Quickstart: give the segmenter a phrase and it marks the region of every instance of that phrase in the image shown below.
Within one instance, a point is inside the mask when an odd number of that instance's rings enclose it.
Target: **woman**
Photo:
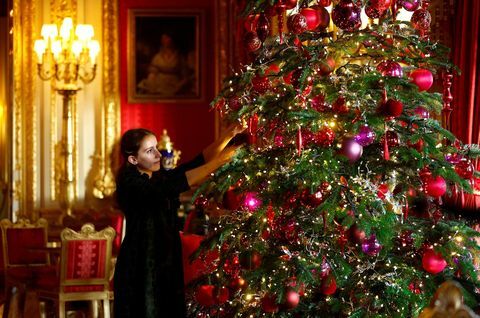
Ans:
[[[121,151],[125,161],[117,176],[117,200],[126,218],[126,234],[117,259],[114,280],[115,301],[114,306],[114,314],[116,318],[128,317],[143,318],[181,318],[186,317],[183,283],[183,276],[180,239],[176,222],[176,211],[178,207],[178,197],[180,193],[201,182],[219,167],[229,161],[235,152],[236,147],[226,147],[227,143],[238,133],[244,130],[240,125],[231,125],[221,137],[205,149],[201,154],[191,161],[172,170],[160,170],[161,155],[157,149],[157,139],[153,133],[145,129],[133,129],[125,132],[121,140]]]

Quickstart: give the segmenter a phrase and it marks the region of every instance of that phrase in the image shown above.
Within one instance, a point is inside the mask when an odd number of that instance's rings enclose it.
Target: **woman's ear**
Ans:
[[[133,165],[137,165],[138,162],[136,157],[132,155],[128,156],[128,159],[127,159],[129,163]]]

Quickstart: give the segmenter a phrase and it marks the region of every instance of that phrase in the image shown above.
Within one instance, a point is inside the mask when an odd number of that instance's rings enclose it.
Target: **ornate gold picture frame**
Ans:
[[[197,101],[202,99],[202,89],[201,53],[202,49],[200,41],[200,37],[204,14],[203,11],[175,11],[134,9],[129,11],[128,62],[128,103]]]

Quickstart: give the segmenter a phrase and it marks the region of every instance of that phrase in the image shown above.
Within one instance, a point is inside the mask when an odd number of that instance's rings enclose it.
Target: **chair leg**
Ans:
[[[90,311],[93,318],[98,318],[99,316],[99,311],[98,309],[99,305],[98,300],[94,300],[90,301]]]
[[[106,318],[110,318],[110,300],[108,299],[103,299],[103,306],[104,312],[103,317]]]
[[[5,300],[4,305],[2,318],[8,318],[8,314],[10,309],[10,303],[12,299],[12,286],[7,286],[5,289]]]
[[[61,318],[65,318],[66,314],[65,316],[65,301],[63,301],[59,300],[58,305],[59,314],[58,317]]]

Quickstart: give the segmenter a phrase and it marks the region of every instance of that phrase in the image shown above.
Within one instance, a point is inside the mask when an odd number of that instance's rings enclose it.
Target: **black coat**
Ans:
[[[121,246],[116,265],[114,279],[114,318],[185,318],[186,314],[183,282],[182,253],[177,221],[177,210],[179,206],[179,194],[190,189],[184,172],[199,166],[204,163],[203,155],[199,155],[193,160],[172,170],[153,173],[150,179],[147,174],[142,174],[133,166],[127,166],[119,174],[117,178],[117,199],[126,219],[126,234]]]

